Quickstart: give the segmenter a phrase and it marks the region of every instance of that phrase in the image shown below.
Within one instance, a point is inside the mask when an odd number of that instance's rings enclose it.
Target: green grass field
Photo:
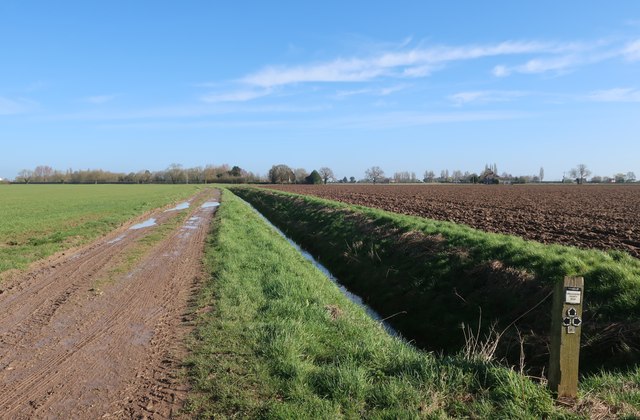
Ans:
[[[83,244],[118,227],[124,222],[148,211],[188,197],[201,187],[189,185],[0,185],[0,273],[10,269],[25,269],[30,263],[65,249]]]

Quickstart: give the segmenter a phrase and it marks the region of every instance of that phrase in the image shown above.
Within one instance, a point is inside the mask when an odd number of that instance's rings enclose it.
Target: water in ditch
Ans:
[[[291,239],[281,230],[271,222],[249,203],[241,199],[248,206],[255,211],[257,215],[269,225],[302,255],[306,259],[312,263],[316,267],[332,282],[336,285],[343,294],[351,301],[362,307],[370,317],[379,322],[390,335],[397,337],[401,337],[401,335],[392,327],[374,310],[365,303],[361,297],[351,292],[343,285],[339,281],[328,269],[315,259],[312,255]]]

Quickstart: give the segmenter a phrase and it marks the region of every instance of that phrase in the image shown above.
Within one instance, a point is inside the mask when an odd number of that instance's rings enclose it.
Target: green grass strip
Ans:
[[[495,364],[452,357],[437,358],[390,336],[358,306],[350,302],[322,273],[306,260],[247,206],[228,191],[224,191],[222,204],[217,213],[213,231],[207,243],[206,266],[210,275],[197,300],[197,329],[191,344],[192,354],[188,363],[193,390],[188,406],[191,415],[203,418],[284,418],[288,419],[385,418],[435,418],[458,417],[485,418],[559,418],[567,415],[555,408],[547,391],[527,378]]]

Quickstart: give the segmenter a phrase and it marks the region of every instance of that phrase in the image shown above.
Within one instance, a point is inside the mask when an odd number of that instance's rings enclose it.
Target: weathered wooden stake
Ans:
[[[549,377],[549,388],[556,394],[558,399],[565,398],[577,398],[580,340],[584,299],[584,279],[580,277],[565,277],[563,281],[558,282],[554,291],[552,310],[551,339]]]

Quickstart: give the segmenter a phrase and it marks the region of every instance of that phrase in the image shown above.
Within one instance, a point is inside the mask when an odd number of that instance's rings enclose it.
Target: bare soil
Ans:
[[[188,388],[181,372],[181,361],[185,353],[184,339],[190,330],[189,301],[202,276],[202,259],[205,240],[215,208],[201,208],[202,200],[218,200],[219,191],[207,190],[192,198],[187,217],[161,239],[145,249],[144,254],[132,257],[147,237],[167,223],[175,222],[180,212],[159,210],[146,216],[156,218],[156,225],[136,230],[128,229],[134,222],[83,248],[53,257],[35,265],[28,272],[15,274],[0,285],[0,417],[5,418],[165,418],[179,416]]]
[[[640,259],[640,186],[635,185],[396,185],[306,185],[274,186],[270,188],[316,196],[348,203],[378,208],[393,212],[464,224],[486,231],[515,235],[544,243],[552,243],[605,250],[622,250]]]

